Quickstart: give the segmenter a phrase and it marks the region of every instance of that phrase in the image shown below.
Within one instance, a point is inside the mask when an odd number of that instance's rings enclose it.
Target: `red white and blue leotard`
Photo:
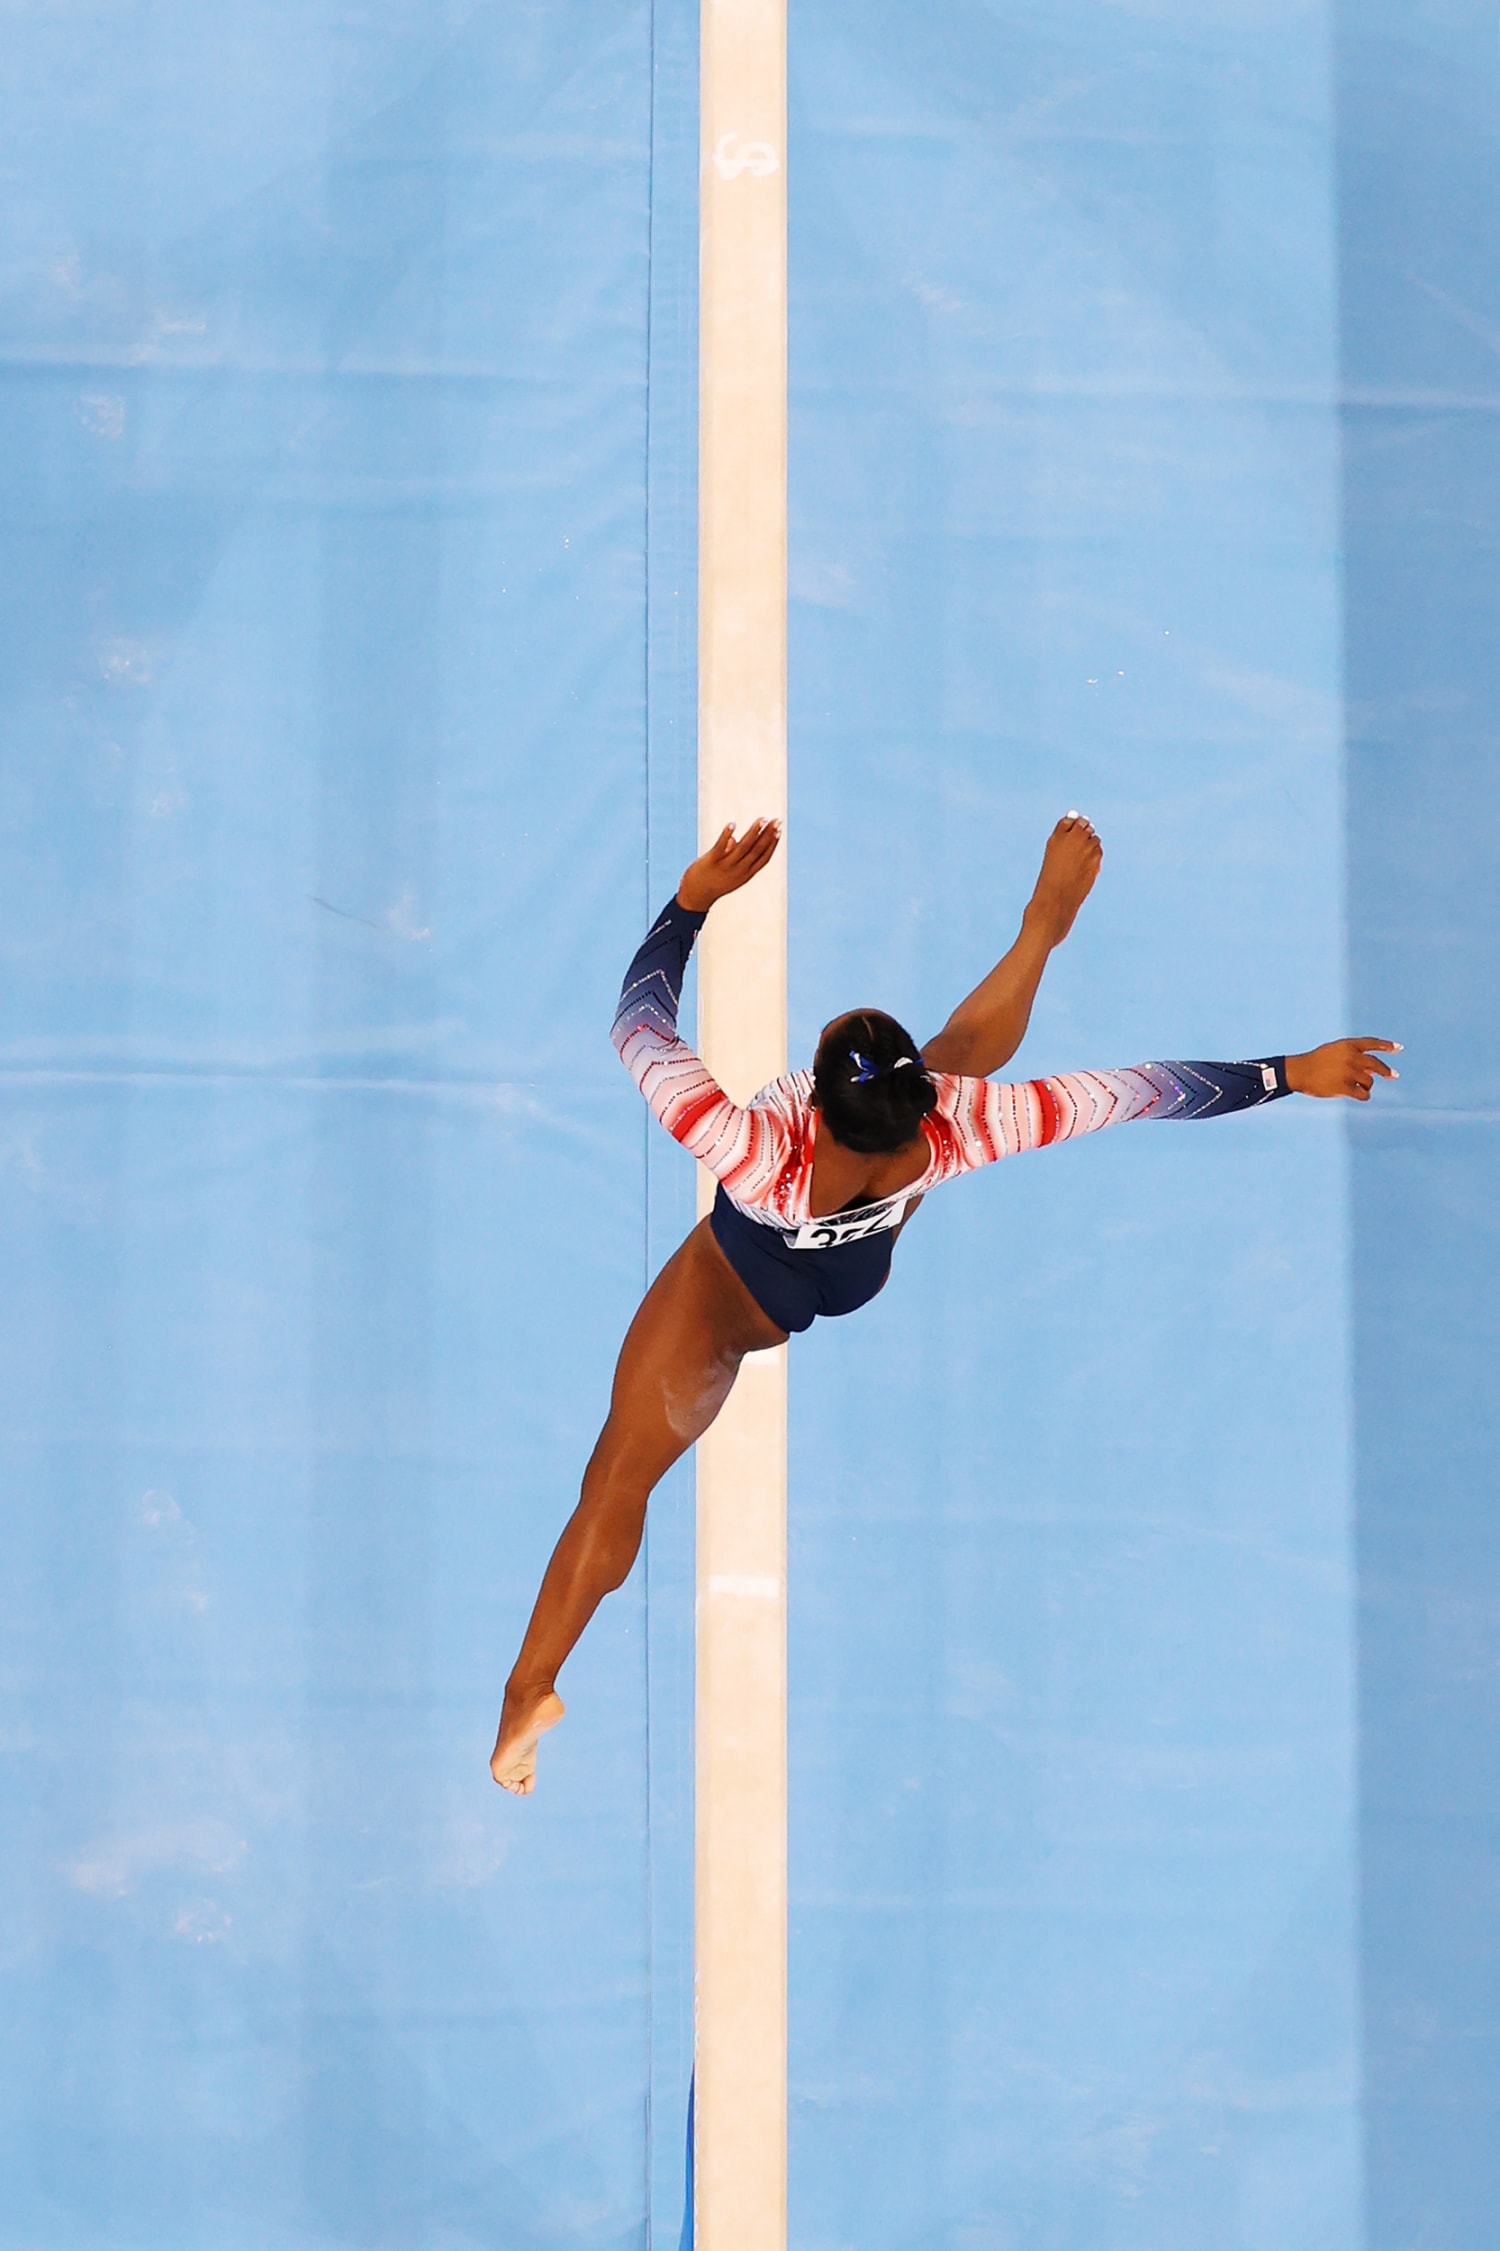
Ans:
[[[1135,1119],[1201,1119],[1264,1104],[1288,1092],[1282,1056],[1237,1063],[1157,1061],[1123,1069],[1081,1072],[1013,1084],[932,1071],[937,1106],[920,1124],[930,1153],[927,1168],[914,1183],[879,1201],[815,1219],[809,1206],[818,1117],[811,1070],[792,1072],[772,1082],[743,1107],[729,1098],[677,1031],[677,1014],[687,961],[705,915],[684,910],[674,899],[653,924],[627,972],[613,1029],[614,1044],[654,1114],[676,1140],[709,1168],[719,1183],[713,1216],[714,1234],[767,1314],[784,1329],[804,1329],[816,1315],[848,1312],[874,1295],[888,1274],[893,1239],[911,1205],[936,1185],[999,1159]]]

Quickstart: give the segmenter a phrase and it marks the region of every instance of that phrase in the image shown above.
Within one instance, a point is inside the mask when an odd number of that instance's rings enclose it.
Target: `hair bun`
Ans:
[[[938,1093],[920,1058],[914,1039],[895,1019],[875,1010],[839,1019],[832,1035],[820,1045],[813,1070],[819,1107],[834,1138],[844,1146],[865,1154],[887,1153],[912,1143],[923,1119],[935,1107]]]

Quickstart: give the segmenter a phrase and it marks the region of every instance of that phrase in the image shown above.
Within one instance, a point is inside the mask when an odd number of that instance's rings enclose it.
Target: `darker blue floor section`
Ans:
[[[1494,1480],[1500,1323],[1493,1283],[1500,1246],[1500,1059],[1497,1055],[1500,643],[1500,60],[1493,10],[1475,5],[1403,7],[1348,0],[1339,14],[1338,71],[1344,422],[1351,986],[1356,1029],[1389,1030],[1407,1043],[1397,1102],[1354,1125],[1353,1171],[1361,1750],[1359,1799],[1369,2251],[1476,2251],[1493,2242],[1500,2191],[1500,1951],[1493,1908],[1500,1879],[1500,1531]]]
[[[680,2241],[680,2251],[693,2251],[694,2237],[694,2138],[696,2086],[694,2081],[689,2092],[686,2144],[686,2189],[682,2233]]]

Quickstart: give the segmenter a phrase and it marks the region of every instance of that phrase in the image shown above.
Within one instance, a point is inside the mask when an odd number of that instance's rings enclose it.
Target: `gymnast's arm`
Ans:
[[[742,1193],[751,1193],[778,1156],[776,1123],[761,1112],[742,1108],[731,1100],[677,1031],[677,1016],[689,955],[711,905],[758,874],[775,851],[780,832],[772,823],[756,822],[741,840],[729,828],[685,873],[677,893],[652,926],[626,972],[612,1032],[613,1044],[659,1123],[719,1178]]]
[[[1298,1055],[1260,1058],[1242,1062],[1156,1061],[1127,1068],[1068,1073],[1026,1082],[1006,1083],[965,1076],[947,1080],[937,1115],[948,1122],[945,1169],[970,1170],[1008,1156],[1135,1120],[1196,1120],[1222,1117],[1296,1093],[1368,1101],[1375,1078],[1398,1076],[1381,1056],[1398,1051],[1396,1042],[1367,1038],[1337,1040]]]

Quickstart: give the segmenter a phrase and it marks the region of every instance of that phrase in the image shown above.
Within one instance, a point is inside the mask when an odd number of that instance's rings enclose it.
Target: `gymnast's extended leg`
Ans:
[[[728,1396],[745,1353],[787,1341],[735,1274],[703,1220],[661,1271],[631,1322],[616,1368],[609,1414],[584,1475],[581,1498],[552,1555],[516,1662],[509,1677],[491,1770],[495,1780],[516,1795],[533,1789],[537,1740],[564,1715],[555,1677],[603,1597],[624,1583],[639,1550],[649,1494],[668,1468],[708,1429]]]

